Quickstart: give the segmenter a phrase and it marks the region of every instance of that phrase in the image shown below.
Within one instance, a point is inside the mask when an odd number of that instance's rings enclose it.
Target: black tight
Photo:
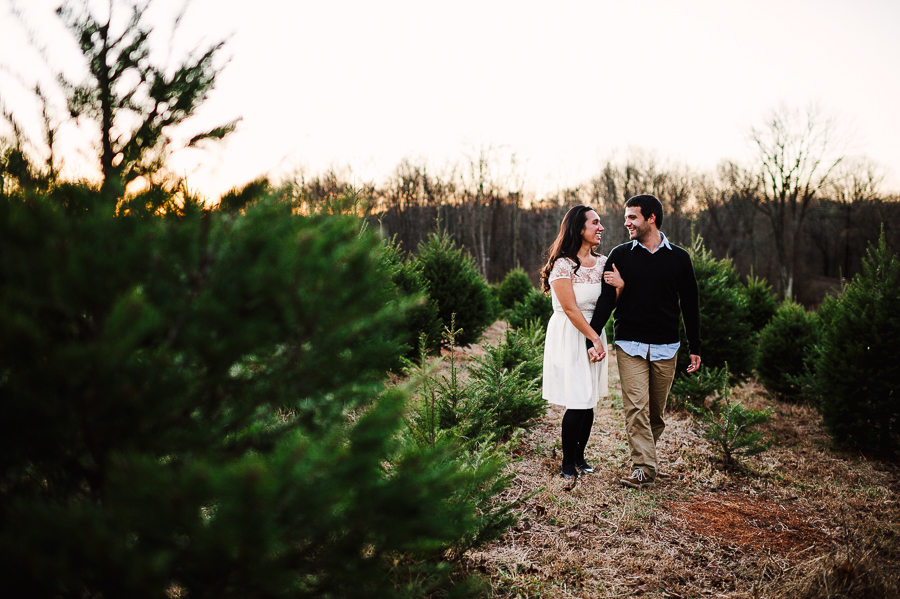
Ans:
[[[567,409],[562,420],[562,435],[563,465],[581,463],[584,459],[584,451],[591,432],[594,416],[594,409]]]

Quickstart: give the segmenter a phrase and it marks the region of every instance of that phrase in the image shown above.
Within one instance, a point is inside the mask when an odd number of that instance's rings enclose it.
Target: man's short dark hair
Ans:
[[[641,194],[631,197],[625,204],[626,207],[640,207],[642,215],[644,219],[648,219],[652,215],[656,216],[655,223],[658,229],[662,229],[663,217],[663,210],[661,202],[655,196],[647,194]]]

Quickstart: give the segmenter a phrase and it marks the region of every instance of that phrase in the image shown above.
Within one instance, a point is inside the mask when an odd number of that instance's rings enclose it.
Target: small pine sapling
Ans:
[[[686,404],[687,409],[698,418],[698,422],[703,430],[703,436],[710,442],[720,455],[726,470],[738,469],[738,457],[749,457],[766,451],[771,445],[771,441],[765,441],[761,432],[754,428],[759,425],[768,422],[771,418],[772,413],[770,409],[762,410],[749,409],[730,399],[731,392],[727,382],[727,368],[722,385],[718,390],[719,398],[710,408],[704,405],[696,406],[690,403]]]
[[[672,411],[680,411],[686,409],[686,406],[705,407],[707,400],[715,397],[722,389],[727,388],[729,376],[727,364],[722,367],[701,369],[697,374],[693,375],[682,373],[673,384],[668,405],[668,409]]]
[[[533,427],[537,418],[546,413],[547,403],[543,400],[537,379],[527,377],[527,362],[523,362],[510,369],[504,365],[504,351],[499,347],[488,346],[484,357],[477,360],[470,370],[472,378],[470,385],[474,402],[472,414],[465,429],[467,438],[474,439],[494,436],[499,439],[508,439],[517,429],[527,429]]]
[[[537,321],[529,321],[520,328],[508,329],[503,342],[498,345],[497,349],[501,354],[502,366],[510,370],[521,364],[524,366],[523,373],[528,380],[536,380],[541,383],[543,371],[543,351],[546,331]]]

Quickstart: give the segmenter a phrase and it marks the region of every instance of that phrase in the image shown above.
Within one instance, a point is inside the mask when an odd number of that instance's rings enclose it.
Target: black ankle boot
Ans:
[[[580,477],[577,467],[573,464],[562,464],[561,470],[562,476],[568,479],[574,479]]]

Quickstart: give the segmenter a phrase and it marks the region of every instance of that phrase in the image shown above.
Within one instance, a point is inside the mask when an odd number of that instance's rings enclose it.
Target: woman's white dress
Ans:
[[[554,312],[548,324],[544,351],[543,374],[543,399],[570,409],[587,409],[595,407],[600,397],[608,397],[608,356],[600,362],[591,363],[587,351],[586,338],[572,323],[564,312],[555,292],[551,288],[551,295]],[[601,290],[603,269],[607,258],[601,255],[593,267],[580,266],[577,273],[573,273],[576,265],[572,259],[558,258],[548,278],[548,283],[560,278],[571,278],[577,306],[589,324]],[[604,346],[609,351],[604,330],[600,335]]]

